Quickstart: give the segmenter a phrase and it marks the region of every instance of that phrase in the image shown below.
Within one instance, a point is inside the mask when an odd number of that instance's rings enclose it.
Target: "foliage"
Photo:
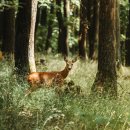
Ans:
[[[4,1],[6,0],[1,0],[0,3],[0,11],[3,11],[4,7],[10,8],[14,8],[17,9],[18,5],[18,0],[11,0],[13,1],[8,0]]]
[[[50,8],[50,3],[51,5],[52,0],[39,0],[39,6],[47,6],[45,7]]]
[[[126,31],[127,26],[128,22],[128,13],[130,5],[129,6],[128,0],[120,0],[120,19],[121,29],[121,33],[125,33]]]
[[[76,6],[80,7],[80,0],[71,0],[71,3]]]
[[[97,130],[95,129],[104,130],[125,130],[129,129],[130,118],[130,114],[129,107],[130,109],[129,94],[129,79],[124,79],[123,77],[119,77],[118,81],[119,87],[118,86],[119,95],[117,100],[101,99],[100,98],[96,99],[90,96],[91,87],[95,77],[97,64],[88,62],[86,63],[81,63],[78,61],[74,65],[72,70],[66,80],[68,82],[73,79],[75,85],[79,85],[82,90],[80,94],[72,93],[64,93],[58,96],[54,89],[55,88],[47,89],[44,88],[32,93],[30,97],[24,97],[24,92],[29,86],[26,81],[26,80],[18,82],[15,75],[14,70],[13,63],[11,66],[9,62],[4,61],[0,63],[0,118],[0,130],[7,130],[12,129],[25,130],[51,130],[55,129],[64,130]],[[55,70],[59,70],[63,68],[64,64],[62,57],[52,56],[45,56],[48,71]],[[42,71],[43,67],[37,65],[38,71]],[[41,55],[37,56],[37,60],[43,56]]]

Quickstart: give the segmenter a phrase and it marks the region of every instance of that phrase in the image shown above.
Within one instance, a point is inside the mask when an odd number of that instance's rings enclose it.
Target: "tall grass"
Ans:
[[[130,128],[130,91],[129,89],[130,83],[128,79],[123,79],[122,75],[118,79],[118,91],[119,95],[117,100],[102,99],[98,98],[97,100],[93,99],[89,96],[91,89],[92,84],[93,84],[96,72],[97,64],[88,62],[84,63],[80,63],[78,60],[74,65],[70,73],[66,80],[68,83],[71,79],[74,82],[75,86],[80,86],[81,90],[80,94],[70,92],[59,95],[56,93],[54,88],[48,89],[44,88],[32,93],[30,97],[25,97],[24,95],[25,91],[29,86],[26,81],[17,82],[15,73],[13,72],[14,70],[13,63],[11,66],[9,62],[2,61],[4,62],[0,62],[0,130],[129,130]],[[49,56],[51,57],[47,57],[47,67],[43,67],[42,65],[37,66],[38,71],[42,71],[45,70],[49,71],[54,70],[61,70],[65,65],[63,60],[59,57],[55,57]]]

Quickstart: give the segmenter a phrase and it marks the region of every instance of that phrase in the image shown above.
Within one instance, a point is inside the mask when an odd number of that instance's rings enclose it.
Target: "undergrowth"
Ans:
[[[14,66],[9,63],[3,60],[0,64],[0,130],[61,130],[130,130],[130,103],[129,99],[130,95],[129,90],[130,83],[128,79],[124,79],[122,76],[118,77],[118,99],[116,100],[103,99],[99,98],[94,100],[90,95],[91,87],[94,81],[95,75],[96,73],[97,63],[85,62],[87,63],[81,63],[78,61],[74,64],[73,68],[70,73],[66,80],[66,82],[74,81],[73,82],[75,86],[79,86],[81,90],[80,93],[74,92],[63,92],[60,96],[56,93],[54,88],[49,89],[45,88],[40,89],[32,93],[30,97],[25,97],[25,91],[29,86],[26,81],[26,80],[19,82],[16,80],[16,76],[14,72]],[[49,56],[51,57],[46,57],[46,68],[42,65],[38,65],[37,68],[38,71],[43,71],[60,70],[64,68],[64,62],[60,57],[55,57]]]

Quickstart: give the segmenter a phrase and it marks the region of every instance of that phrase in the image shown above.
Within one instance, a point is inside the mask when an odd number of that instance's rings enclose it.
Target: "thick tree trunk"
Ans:
[[[19,6],[17,15],[16,20],[16,28],[15,45],[15,66],[17,69],[18,74],[25,74],[27,73],[29,68],[28,59],[28,51],[29,37],[28,35],[30,30],[29,27],[31,22],[30,19],[31,21],[30,11],[28,12],[29,7],[28,6],[30,2],[25,0],[19,0],[20,5]]]
[[[85,0],[81,0],[80,11],[80,23],[79,38],[78,42],[79,48],[79,56],[82,60],[86,60],[86,48],[85,43],[86,43],[87,29],[88,27],[87,22],[87,16],[86,18],[87,10],[87,6],[86,8],[87,2]]]
[[[29,69],[31,70],[29,71],[35,71],[34,54],[34,30],[35,22],[36,8],[35,10],[36,3],[34,3],[38,1],[33,2],[35,1],[34,0],[30,1],[24,0],[19,0],[20,5],[19,7],[17,16],[16,21],[16,34],[15,39],[16,37],[15,44],[15,66],[17,69],[18,74],[24,74],[28,73]],[[30,5],[33,4],[35,5]],[[31,18],[32,16],[32,20]]]
[[[102,96],[106,95],[116,97],[117,95],[117,81],[116,66],[116,62],[115,45],[115,4],[116,0],[100,0],[100,19],[99,36],[99,45],[98,62],[98,70],[95,81],[92,87],[92,92],[95,92],[102,95]]]
[[[0,43],[2,41],[3,29],[3,12],[0,12]],[[0,45],[0,47],[1,47],[1,46]]]
[[[3,17],[3,33],[2,48],[2,52],[4,53],[4,57],[8,59],[9,60],[13,60],[14,49],[15,37],[15,9],[13,8],[6,7],[4,8]]]
[[[127,38],[125,44],[125,53],[126,51],[125,58],[125,62],[126,66],[130,66],[130,8],[129,11],[129,17],[128,18],[129,22],[127,27],[126,38]],[[130,2],[130,0],[129,0],[129,4]]]

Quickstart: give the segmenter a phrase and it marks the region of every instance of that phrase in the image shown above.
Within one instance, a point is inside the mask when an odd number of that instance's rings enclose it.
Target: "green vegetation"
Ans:
[[[0,130],[61,130],[126,130],[130,129],[130,115],[129,88],[130,84],[129,79],[124,79],[120,75],[118,78],[118,90],[119,94],[117,100],[100,99],[100,97],[97,99],[90,97],[91,86],[92,86],[95,77],[97,64],[89,62],[81,63],[78,61],[74,64],[73,68],[70,73],[65,82],[73,81],[75,85],[80,86],[82,92],[72,91],[71,90],[66,93],[62,89],[62,93],[59,95],[56,93],[54,88],[48,89],[46,88],[37,90],[37,91],[32,93],[30,97],[24,97],[25,91],[29,86],[25,80],[17,82],[16,77],[14,71],[13,63],[9,68],[9,63],[6,61],[0,62],[0,123]],[[41,65],[37,65],[38,71],[42,71],[47,70],[47,71],[54,70],[60,70],[64,67],[64,62],[61,57],[56,56],[52,58],[52,56],[46,56],[47,62],[47,68]],[[36,57],[39,59],[40,55]]]

